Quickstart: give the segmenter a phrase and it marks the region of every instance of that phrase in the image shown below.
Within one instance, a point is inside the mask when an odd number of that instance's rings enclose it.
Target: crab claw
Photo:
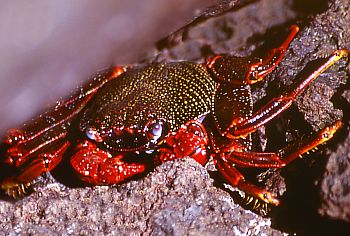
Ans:
[[[79,145],[80,150],[79,150],[71,157],[70,163],[77,173],[82,180],[92,184],[98,185],[115,184],[119,183],[137,174],[139,174],[145,171],[145,166],[141,164],[128,163],[124,163],[121,159],[123,158],[123,154],[119,154],[115,156],[113,156],[108,152],[101,150],[94,144],[88,141],[84,141],[83,143]]]
[[[191,157],[204,166],[208,160],[208,153],[206,147],[208,143],[208,138],[205,129],[202,124],[196,121],[191,121],[181,127],[176,133],[169,136],[163,142],[169,147],[163,148],[158,149],[159,154],[158,159],[162,162],[169,161],[178,158]]]

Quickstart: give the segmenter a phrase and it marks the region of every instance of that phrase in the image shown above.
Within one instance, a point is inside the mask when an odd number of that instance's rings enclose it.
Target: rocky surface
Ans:
[[[350,160],[349,153],[350,88],[349,67],[346,60],[342,60],[317,79],[305,93],[301,95],[290,109],[264,129],[259,131],[258,147],[267,150],[275,150],[287,144],[285,140],[293,141],[304,135],[316,131],[338,119],[342,119],[344,126],[337,136],[318,152],[294,163],[280,171],[274,172],[268,181],[272,186],[275,179],[281,182],[276,186],[286,186],[287,191],[282,198],[283,204],[276,208],[265,218],[244,209],[234,201],[228,190],[217,188],[219,179],[212,180],[205,169],[191,160],[180,160],[164,164],[145,177],[119,186],[86,188],[70,188],[49,177],[46,185],[39,185],[38,191],[21,200],[14,202],[4,200],[0,202],[0,224],[6,234],[63,234],[182,235],[281,235],[285,232],[301,235],[325,235],[350,232],[349,208],[350,204],[349,187]],[[290,24],[297,23],[302,29],[290,46],[282,63],[265,81],[253,87],[254,99],[259,106],[291,84],[295,80],[308,74],[319,63],[318,58],[330,55],[336,48],[350,48],[350,9],[348,0],[316,1],[311,1],[307,4],[291,0],[262,0],[253,1],[220,15],[195,24],[178,33],[175,42],[168,43],[174,36],[158,41],[156,49],[140,58],[142,62],[153,60],[190,60],[201,61],[215,53],[230,53],[238,55],[247,55],[254,52],[259,56],[282,41]],[[245,2],[243,1],[223,1],[222,7],[227,8],[231,7],[230,2]]]
[[[21,200],[14,202],[1,201],[0,205],[1,233],[5,235],[138,235],[247,235],[283,235],[282,233],[271,228],[271,219],[261,217],[235,204],[228,193],[213,186],[213,181],[204,168],[191,159],[185,159],[170,162],[158,167],[146,177],[136,181],[131,181],[123,185],[112,187],[101,186],[90,188],[70,189],[50,178],[47,179],[47,183],[41,187],[37,188],[37,192]]]
[[[336,150],[331,154],[327,163],[323,178],[321,184],[321,188],[322,204],[319,211],[322,215],[326,215],[332,218],[336,219],[340,219],[345,221],[350,222],[350,155],[350,136],[349,133],[344,142],[340,142],[337,146]]]

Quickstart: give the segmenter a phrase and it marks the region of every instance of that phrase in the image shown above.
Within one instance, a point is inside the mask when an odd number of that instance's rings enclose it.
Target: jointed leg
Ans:
[[[316,70],[310,75],[299,83],[293,86],[281,95],[278,97],[273,99],[247,119],[237,121],[233,121],[234,126],[232,126],[227,135],[229,137],[243,137],[250,133],[254,132],[257,129],[284,111],[290,106],[297,96],[301,94],[305,90],[309,84],[315,80],[318,76],[331,66],[337,61],[348,54],[348,50],[344,49],[340,49],[342,50],[337,50]]]
[[[247,76],[248,76],[247,80],[249,84],[252,84],[257,82],[261,80],[275,68],[282,60],[287,49],[289,45],[296,35],[299,30],[299,27],[293,24],[290,28],[290,32],[289,34],[282,44],[277,48],[270,50],[266,56],[258,62],[251,65],[250,72]]]
[[[222,151],[219,155],[218,168],[223,176],[229,181],[231,185],[235,186],[242,190],[266,203],[270,203],[277,206],[279,202],[275,196],[264,189],[256,186],[245,181],[243,176],[232,166],[236,165],[242,167],[272,168],[281,168],[288,164],[303,154],[315,149],[319,145],[329,140],[337,130],[341,127],[342,123],[338,121],[331,126],[325,128],[309,138],[301,141],[297,146],[292,145],[285,148],[276,153],[241,152],[228,149]]]
[[[78,113],[83,109],[86,104],[101,86],[110,80],[125,72],[125,67],[115,67],[115,68],[99,74],[94,77],[73,96],[65,101],[58,102],[56,106],[31,121],[21,129],[11,129],[0,145],[4,151],[4,155],[1,158],[0,162],[15,173],[9,173],[9,176],[4,176],[0,183],[0,188],[4,190],[8,195],[14,196],[23,194],[25,190],[23,186],[30,185],[30,182],[42,174],[51,170],[56,167],[61,160],[65,152],[70,145],[68,138],[69,126]]]
[[[0,188],[9,196],[14,197],[19,197],[26,194],[26,188],[30,186],[32,181],[45,172],[48,172],[55,168],[60,162],[65,152],[70,144],[68,141],[60,140],[56,140],[51,142],[50,146],[43,149],[41,153],[36,156],[28,154],[25,158],[25,162],[21,162],[21,165],[12,169],[15,173],[0,182]]]
[[[285,166],[296,159],[304,154],[317,148],[317,146],[326,142],[333,137],[334,134],[342,125],[341,121],[336,121],[333,125],[326,127],[315,134],[298,142],[297,145],[290,145],[286,147],[275,153],[273,152],[269,153],[249,152],[239,152],[229,149],[223,150],[222,159],[230,163],[233,163],[243,167],[273,168],[281,168]]]
[[[248,194],[261,200],[265,203],[276,205],[276,206],[279,205],[279,201],[276,196],[272,194],[268,191],[265,189],[252,184],[248,182],[244,179],[244,177],[235,167],[228,163],[220,160],[217,165],[218,165],[218,169],[223,176],[231,185],[236,187]]]

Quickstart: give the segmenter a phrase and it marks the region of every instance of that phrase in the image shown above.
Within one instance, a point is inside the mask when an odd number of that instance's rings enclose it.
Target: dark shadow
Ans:
[[[310,15],[322,13],[328,9],[329,0],[294,0],[293,5],[293,9],[298,12],[302,13],[306,15]]]

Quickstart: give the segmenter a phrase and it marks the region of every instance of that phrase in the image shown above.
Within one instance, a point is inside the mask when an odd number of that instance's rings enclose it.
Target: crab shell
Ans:
[[[117,78],[106,83],[85,107],[87,107],[83,112],[79,127],[82,132],[87,131],[94,134],[93,139],[104,143],[107,148],[122,151],[138,150],[147,146],[151,141],[148,132],[153,124],[162,123],[163,128],[162,132],[164,137],[167,133],[177,131],[181,126],[189,121],[204,117],[213,110],[214,98],[217,84],[207,71],[203,65],[190,62],[152,64],[139,68],[134,68],[125,72]]]

